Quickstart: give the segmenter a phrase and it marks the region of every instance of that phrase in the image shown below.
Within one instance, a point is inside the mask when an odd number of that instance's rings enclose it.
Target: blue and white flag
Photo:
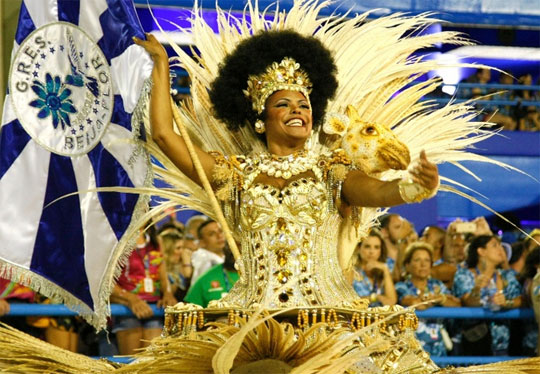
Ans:
[[[14,280],[77,309],[96,327],[103,327],[109,312],[108,297],[114,282],[123,236],[145,202],[139,195],[94,191],[104,187],[144,187],[151,181],[149,158],[143,148],[144,129],[134,114],[138,109],[139,96],[146,86],[152,69],[151,59],[143,49],[132,42],[132,36],[145,37],[131,0],[24,0],[21,8],[0,132],[0,260],[2,273]]]

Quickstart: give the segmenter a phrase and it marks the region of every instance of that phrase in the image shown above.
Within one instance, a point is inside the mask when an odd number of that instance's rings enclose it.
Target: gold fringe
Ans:
[[[341,327],[328,332],[326,323],[315,323],[305,330],[296,328],[288,323],[280,323],[274,319],[275,315],[259,314],[252,315],[248,321],[240,318],[236,327],[217,322],[206,324],[208,330],[192,334],[186,337],[161,337],[154,339],[148,348],[134,356],[135,361],[124,365],[94,359],[59,348],[0,323],[0,371],[15,374],[59,373],[63,374],[148,373],[212,374],[239,373],[253,365],[275,365],[279,363],[291,369],[289,374],[366,374],[374,372],[387,360],[389,354],[404,344],[409,347],[394,369],[383,371],[387,373],[501,374],[540,374],[540,357],[462,368],[437,369],[422,353],[411,331],[394,341],[377,333],[380,326],[396,316],[409,310],[404,309],[353,333],[349,328]],[[372,337],[365,348],[359,341],[363,337]]]
[[[248,365],[265,360],[279,361],[295,369],[290,373],[301,374],[322,373],[335,374],[342,373],[355,363],[367,358],[371,353],[381,348],[388,349],[390,345],[381,339],[373,342],[366,349],[355,343],[361,335],[378,328],[377,323],[353,333],[347,328],[337,328],[331,333],[327,332],[325,323],[316,323],[304,331],[294,327],[288,323],[279,323],[270,315],[254,314],[246,321],[242,319],[238,320],[239,327],[218,323],[207,324],[211,329],[184,338],[168,337],[155,339],[150,347],[136,356],[137,361],[117,370],[118,373],[168,373],[172,372],[185,373],[214,373],[218,374],[233,373]],[[356,348],[351,352],[352,345]]]

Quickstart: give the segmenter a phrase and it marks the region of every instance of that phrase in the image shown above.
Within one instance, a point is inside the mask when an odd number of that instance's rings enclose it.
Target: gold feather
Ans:
[[[65,374],[79,374],[86,373],[105,374],[114,371],[118,365],[102,360],[95,360],[86,356],[68,351],[31,336],[0,322],[0,349],[2,353],[0,356],[0,371],[16,374],[60,373]]]

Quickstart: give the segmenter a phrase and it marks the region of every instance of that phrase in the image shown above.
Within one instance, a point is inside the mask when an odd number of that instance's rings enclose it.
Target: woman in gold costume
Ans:
[[[225,214],[226,221],[241,248],[235,261],[241,278],[226,296],[203,310],[196,306],[182,303],[167,310],[164,337],[153,345],[130,370],[149,368],[159,372],[174,363],[180,368],[197,368],[200,372],[233,373],[430,373],[439,370],[412,335],[418,319],[413,313],[399,308],[366,308],[367,300],[359,298],[345,276],[354,247],[350,241],[369,226],[369,209],[415,202],[434,196],[439,186],[438,169],[420,148],[411,156],[408,148],[389,128],[409,119],[407,115],[378,124],[369,109],[361,113],[362,104],[354,96],[349,106],[341,104],[340,114],[326,114],[327,106],[339,89],[337,76],[343,73],[333,60],[340,52],[329,48],[332,44],[322,36],[298,32],[289,24],[275,19],[270,25],[256,27],[252,11],[251,30],[234,42],[223,35],[222,57],[207,67],[209,57],[202,50],[196,61],[215,76],[207,76],[180,52],[180,64],[188,70],[193,81],[193,101],[182,106],[179,116],[169,102],[169,62],[166,52],[153,36],[135,42],[145,48],[154,60],[153,85],[150,98],[150,129],[161,158],[170,161],[168,169],[175,169],[198,185],[208,177]],[[187,124],[199,145],[190,154],[186,140],[175,128],[174,121],[181,127]],[[288,14],[294,19],[295,12],[317,13],[315,5],[298,3]],[[396,77],[382,88],[387,94],[395,88]],[[404,170],[394,178],[381,173],[392,170]],[[233,152],[221,143],[240,143]],[[213,138],[219,144],[218,152],[206,141]],[[203,31],[195,19],[192,35]],[[410,81],[411,72],[402,72],[405,80]],[[196,172],[196,157],[202,167]],[[142,358],[151,358],[151,365]]]
[[[306,146],[314,128],[322,124],[328,100],[332,98],[336,89],[335,66],[331,54],[318,39],[289,30],[262,32],[243,41],[225,60],[211,87],[210,94],[215,114],[232,132],[242,126],[252,126],[267,148],[264,152],[226,157],[218,152],[206,152],[196,146],[195,151],[225,209],[227,219],[240,242],[242,256],[236,261],[242,277],[225,297],[209,306],[213,311],[252,309],[261,306],[268,310],[313,308],[309,312],[322,313],[322,307],[328,310],[360,308],[363,304],[345,277],[339,264],[337,245],[341,215],[351,211],[350,207],[368,207],[391,206],[422,199],[434,195],[439,183],[437,168],[422,151],[418,164],[409,171],[413,181],[406,184],[401,180],[381,181],[356,168],[343,150],[315,152]],[[169,100],[169,61],[165,50],[151,34],[146,41],[135,39],[136,43],[144,47],[154,60],[153,85],[150,100],[150,121],[153,140],[178,169],[196,183],[201,183],[183,137],[174,131],[172,110]],[[396,160],[409,159],[408,150],[404,147],[393,151]],[[184,305],[179,310],[195,310],[194,306]]]
[[[218,190],[234,186],[239,196],[237,200],[224,199],[226,204],[231,204],[229,216],[232,228],[240,230],[243,279],[220,304],[246,307],[255,303],[273,308],[320,306],[351,306],[356,297],[337,262],[338,206],[391,206],[432,194],[438,186],[437,166],[428,161],[424,152],[417,167],[410,171],[420,194],[405,197],[397,179],[389,182],[376,179],[353,167],[347,156],[340,150],[325,154],[307,151],[306,144],[314,126],[319,126],[336,82],[333,73],[335,69],[330,54],[317,39],[302,36],[292,31],[262,32],[243,42],[222,66],[220,75],[214,82],[209,96],[219,102],[213,104],[218,116],[230,126],[252,125],[264,139],[268,151],[261,154],[239,155],[226,158],[220,154],[196,149],[205,172]],[[153,139],[178,168],[195,182],[199,181],[183,138],[174,132],[172,111],[168,98],[170,89],[167,53],[154,37],[150,34],[147,41],[135,41],[148,51],[154,60],[153,83],[150,105],[150,119]],[[241,116],[234,101],[246,101],[245,107],[254,113]],[[266,59],[256,71],[247,60],[251,54],[258,60]],[[327,92],[313,100],[318,85]],[[243,90],[233,86],[235,80],[244,81]],[[312,75],[302,68],[310,59]],[[257,119],[248,125],[249,117]],[[314,80],[313,74],[324,76]],[[267,57],[260,54],[268,49]],[[322,106],[312,110],[312,105]]]
[[[294,374],[431,373],[441,371],[422,349],[413,334],[417,321],[414,311],[395,307],[367,308],[367,300],[358,297],[344,275],[350,268],[355,245],[382,212],[381,207],[421,201],[434,195],[438,189],[456,190],[440,184],[436,164],[443,161],[490,160],[458,151],[488,136],[467,104],[453,104],[437,109],[418,100],[440,83],[435,79],[417,85],[408,85],[418,76],[439,67],[439,63],[412,56],[414,51],[442,42],[465,43],[454,33],[418,36],[409,33],[435,21],[422,16],[408,18],[391,16],[366,23],[367,14],[350,18],[318,17],[322,4],[298,1],[287,13],[261,14],[256,3],[249,2],[241,20],[218,10],[219,36],[204,20],[196,8],[191,19],[195,58],[176,47],[179,63],[191,77],[191,97],[178,108],[170,105],[169,60],[162,46],[150,34],[146,41],[135,40],[154,58],[149,118],[151,138],[147,147],[163,166],[154,167],[157,177],[174,186],[175,191],[155,190],[170,201],[141,218],[141,222],[178,203],[218,218],[220,213],[208,203],[210,194],[199,186],[209,179],[228,226],[240,248],[235,254],[240,278],[228,295],[205,308],[181,303],[166,310],[164,333],[132,362],[114,370],[124,373],[290,373]],[[92,367],[91,372],[110,372],[111,365],[79,359],[81,368]],[[515,373],[531,372],[525,363]],[[195,144],[192,150],[187,134]]]

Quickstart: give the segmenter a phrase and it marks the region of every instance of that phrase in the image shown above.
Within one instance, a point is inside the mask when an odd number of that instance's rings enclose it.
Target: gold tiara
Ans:
[[[300,68],[300,64],[291,58],[285,57],[280,63],[274,62],[267,68],[265,72],[259,75],[252,75],[248,77],[247,85],[247,89],[243,91],[244,95],[251,100],[253,109],[258,114],[262,113],[265,108],[265,103],[268,97],[273,93],[280,90],[289,90],[301,92],[309,102],[309,95],[313,86],[306,72]]]

